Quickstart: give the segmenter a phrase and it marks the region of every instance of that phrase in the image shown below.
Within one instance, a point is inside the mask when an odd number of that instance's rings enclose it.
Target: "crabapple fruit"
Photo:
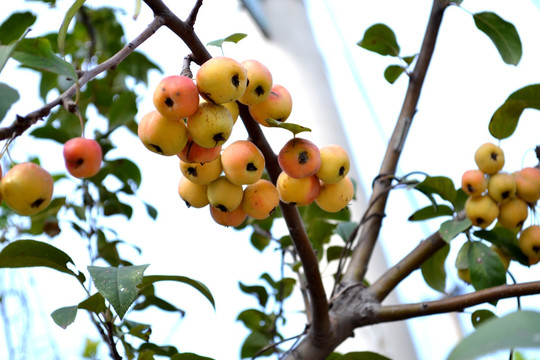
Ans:
[[[235,227],[240,225],[243,223],[247,216],[242,207],[243,206],[239,206],[235,209],[229,212],[225,212],[215,207],[209,206],[210,210],[211,216],[216,223],[228,227],[230,226]]]
[[[291,177],[296,178],[302,178],[311,176],[317,173],[321,166],[321,158],[319,148],[312,142],[306,139],[293,137],[295,138],[288,141],[281,149],[277,158],[281,169]]]
[[[14,211],[20,215],[27,216],[33,215],[43,210],[48,206],[52,199],[54,182],[50,173],[40,166],[31,162],[25,162],[13,166],[4,176],[0,181],[0,192],[5,203]]]
[[[69,173],[76,178],[87,178],[95,175],[100,171],[102,160],[102,149],[98,142],[92,139],[88,139],[81,137],[77,137],[69,140],[63,145],[63,156],[65,161],[65,165]]]
[[[228,212],[233,210],[240,206],[243,198],[243,190],[242,186],[231,183],[225,176],[220,176],[208,185],[207,191],[207,195],[210,205],[224,212]]]
[[[179,120],[191,115],[197,111],[199,100],[199,95],[197,86],[191,78],[181,75],[172,75],[164,78],[159,82],[155,89],[153,96],[153,103],[156,109],[165,117],[175,120]]]
[[[349,157],[345,149],[338,145],[328,145],[320,148],[320,152],[321,164],[319,169],[316,173],[317,177],[326,184],[335,184],[342,180],[348,173],[350,169],[350,162]]]
[[[279,204],[279,194],[274,184],[266,179],[261,179],[256,182],[247,186],[244,190],[244,193],[242,203],[242,207],[246,214],[252,218],[261,220],[266,218],[271,215]]]
[[[315,202],[322,210],[334,213],[342,210],[347,206],[354,196],[354,187],[350,178],[346,176],[339,182],[332,184],[321,183],[320,191],[315,199]]]
[[[196,74],[196,80],[198,89],[201,96],[208,101],[216,104],[220,104],[237,100],[243,95],[247,85],[247,70],[238,62],[231,58],[223,56],[218,56],[210,59],[203,63]]]
[[[499,215],[499,207],[493,199],[487,195],[483,195],[476,197],[469,197],[466,201],[465,206],[465,210],[467,218],[471,221],[473,225],[483,228],[487,228]]]
[[[314,175],[298,179],[291,177],[282,171],[278,177],[276,185],[281,201],[292,205],[303,206],[311,204],[317,196],[320,190],[320,180]]]
[[[242,62],[241,63],[247,71],[247,85],[243,95],[237,100],[241,103],[247,105],[251,105],[259,103],[265,100],[269,95],[273,84],[272,75],[268,68],[259,61],[250,59]]]
[[[286,122],[292,111],[292,98],[288,90],[283,85],[273,85],[269,95],[266,99],[259,103],[248,106],[249,113],[259,124],[268,127],[269,125],[266,119],[273,119],[279,122]]]
[[[504,228],[510,229],[521,228],[528,216],[528,206],[525,201],[518,197],[514,197],[502,203],[499,207],[499,212],[498,221]]]
[[[477,169],[472,170],[468,170],[463,173],[461,180],[461,184],[462,190],[470,196],[479,196],[483,194],[487,189],[488,180],[487,179],[485,173]]]
[[[196,112],[187,118],[187,129],[191,138],[198,144],[203,147],[210,148],[216,147],[226,142],[229,138],[232,132],[233,126],[233,120],[230,112],[224,106],[215,104],[208,102],[201,102]]]
[[[516,184],[516,192],[519,197],[525,201],[529,203],[534,203],[540,199],[540,169],[535,167],[526,167],[514,173]]]
[[[518,244],[522,252],[530,258],[540,258],[540,225],[531,225],[522,231],[519,236],[519,240]]]
[[[199,184],[195,183],[184,177],[181,177],[178,186],[178,194],[186,204],[187,207],[202,208],[209,204],[207,196],[207,185]]]
[[[144,115],[141,119],[138,125],[138,136],[147,149],[160,155],[169,156],[175,155],[181,151],[186,146],[188,139],[188,132],[185,123],[181,120],[175,120],[167,118],[160,114],[157,110],[153,110]]]
[[[265,165],[265,157],[253,142],[246,140],[238,140],[226,147],[222,152],[221,157],[221,161],[224,174],[233,184],[242,185],[252,184],[256,182],[261,178]]]
[[[504,201],[513,197],[516,193],[516,182],[514,176],[508,173],[503,172],[499,172],[489,177],[488,183],[488,195],[494,200],[498,203],[502,203]]]
[[[221,175],[222,171],[221,160],[219,156],[214,160],[203,163],[188,163],[180,160],[180,169],[183,175],[189,180],[197,184],[206,185],[217,179]]]
[[[215,160],[220,154],[222,149],[221,145],[211,148],[205,148],[199,145],[190,138],[188,136],[188,141],[185,147],[177,155],[182,161],[190,163],[200,163],[209,162]]]
[[[474,156],[475,162],[480,170],[489,175],[493,175],[502,169],[504,165],[505,161],[504,153],[502,149],[498,146],[492,143],[485,143],[476,150]]]

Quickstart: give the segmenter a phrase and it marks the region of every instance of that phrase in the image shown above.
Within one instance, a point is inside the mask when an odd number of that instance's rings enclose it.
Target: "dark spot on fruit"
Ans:
[[[216,208],[223,212],[228,212],[227,206],[226,208],[224,205],[220,204],[216,206]]]
[[[519,221],[516,227],[521,228],[523,226],[524,222],[524,220],[520,221]]]
[[[307,151],[303,151],[298,154],[298,161],[300,164],[304,164],[308,162],[309,158]]]
[[[185,201],[186,206],[189,208],[191,207],[191,204],[187,201]]]
[[[194,141],[189,141],[187,145],[186,158],[189,159],[190,152],[192,147],[193,147]]]
[[[30,204],[31,208],[39,208],[45,201],[46,200],[42,198],[38,198],[40,199],[37,199],[33,202]]]
[[[536,245],[532,247],[532,250],[537,254],[539,254],[540,252],[540,246]]]
[[[261,96],[265,94],[265,91],[263,87],[261,86],[257,86],[255,90],[255,94],[256,92],[257,96]]]
[[[346,170],[344,166],[342,166],[341,168],[340,166],[339,173],[338,172],[339,176],[343,176],[345,174],[345,170]]]
[[[473,193],[474,192],[474,188],[471,184],[467,184],[466,189],[467,187],[467,191],[470,193]]]
[[[294,202],[290,202],[289,204],[294,206],[295,205],[298,203]]]
[[[277,93],[273,91],[271,91],[270,95],[278,97],[276,96],[279,96],[278,93]]]
[[[216,147],[218,143],[226,141],[226,139],[223,135],[223,133],[218,133],[213,136],[213,140],[215,141],[216,145]]]
[[[197,169],[196,167],[188,167],[187,170],[186,170],[188,174],[194,177],[197,177],[198,176]]]
[[[169,97],[167,97],[165,101],[165,103],[168,107],[172,107],[174,105],[174,101]]]
[[[249,86],[250,81],[249,78],[246,80],[246,87]]]
[[[479,217],[479,218],[476,219],[476,224],[480,226],[481,225],[485,223],[485,220],[484,219]]]
[[[498,154],[494,152],[493,151],[490,155],[491,159],[495,161],[497,160],[498,156]]]
[[[510,191],[506,191],[501,194],[502,199],[506,199],[510,196],[511,192]]]
[[[240,84],[240,82],[238,74],[236,74],[232,76],[231,81],[233,85],[233,86],[238,87]]]
[[[154,149],[154,151],[160,154],[163,154],[163,152],[161,148],[160,147],[160,146],[153,144],[149,144],[150,147]]]
[[[246,170],[249,171],[256,171],[258,170],[256,166],[251,162],[246,165]]]

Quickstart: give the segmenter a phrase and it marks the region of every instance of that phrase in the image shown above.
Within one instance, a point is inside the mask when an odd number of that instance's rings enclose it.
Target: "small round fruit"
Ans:
[[[255,144],[247,140],[239,140],[227,146],[222,152],[221,159],[224,174],[233,184],[242,185],[255,183],[261,178],[265,165],[265,157]]]
[[[321,183],[320,191],[315,200],[316,204],[323,210],[332,213],[340,211],[347,207],[348,203],[353,199],[354,193],[354,187],[350,178],[347,176],[340,181],[334,184]]]
[[[190,138],[189,138],[187,143],[185,147],[177,155],[183,162],[192,163],[203,163],[212,161],[216,159],[220,154],[222,149],[221,145],[216,147],[210,148],[205,148],[199,145]]]
[[[153,103],[157,110],[165,117],[175,120],[179,120],[191,115],[197,111],[199,100],[198,88],[192,79],[186,76],[180,75],[173,75],[163,78],[157,85],[153,95]]]
[[[276,187],[280,196],[280,200],[286,203],[298,206],[305,206],[311,204],[317,196],[320,190],[320,180],[314,175],[298,179],[291,177],[284,172],[281,172],[277,180]]]
[[[187,127],[190,137],[198,144],[203,147],[210,148],[220,146],[228,140],[232,132],[233,126],[233,120],[230,112],[224,106],[214,104],[207,102],[201,102],[196,112],[187,118]]]
[[[281,122],[286,122],[292,111],[292,97],[286,88],[281,85],[273,85],[269,96],[261,102],[253,105],[248,106],[249,112],[254,119],[261,125],[268,127],[269,125],[266,120],[271,119]]]
[[[246,60],[241,63],[247,71],[247,85],[244,94],[237,100],[241,103],[247,105],[251,105],[259,103],[266,99],[269,95],[273,84],[272,75],[266,66],[256,60]]]
[[[471,221],[473,225],[483,228],[487,228],[499,215],[499,208],[496,202],[490,197],[486,195],[475,197],[469,197],[465,204],[465,209],[466,215]]]
[[[536,167],[526,167],[514,173],[516,184],[516,192],[519,197],[525,201],[529,203],[533,203],[540,200],[540,169]]]
[[[207,185],[197,184],[184,177],[182,177],[179,182],[178,189],[178,194],[186,204],[187,207],[202,208],[209,204],[207,196]]]
[[[468,170],[463,173],[461,181],[462,190],[470,196],[479,196],[483,194],[487,189],[488,181],[484,172],[480,170],[476,169],[474,170]]]
[[[189,180],[197,184],[206,185],[217,179],[221,175],[222,171],[221,160],[219,156],[214,160],[209,162],[201,163],[187,163],[180,160],[180,169],[183,175]]]
[[[266,218],[271,215],[279,204],[279,194],[274,184],[269,181],[264,179],[260,179],[256,183],[249,185],[245,188],[242,203],[242,207],[247,215],[253,218],[261,220]]]
[[[233,121],[233,125],[235,124],[239,116],[239,109],[238,105],[236,101],[231,101],[233,102],[228,102],[221,104],[223,106],[228,110],[232,117]]]
[[[321,157],[319,148],[312,142],[306,139],[295,137],[287,142],[281,149],[277,158],[281,169],[291,177],[296,178],[302,178],[311,176],[317,173],[321,166]]]
[[[228,227],[230,226],[235,227],[240,225],[243,223],[247,216],[241,206],[239,206],[235,209],[229,212],[225,212],[217,208],[210,206],[210,210],[211,216],[216,223]]]
[[[210,59],[203,63],[197,72],[196,79],[198,89],[201,96],[208,101],[216,104],[220,104],[237,100],[243,95],[247,85],[247,70],[238,62],[230,57],[218,56]]]
[[[188,132],[186,126],[182,120],[177,120],[169,119],[160,114],[156,109],[142,116],[138,126],[138,136],[147,149],[160,155],[169,156],[175,155],[181,151],[186,146],[188,139]]]
[[[100,171],[102,160],[102,151],[101,147],[97,141],[80,137],[69,139],[63,146],[63,154],[66,168],[71,175],[77,178],[87,178],[95,175]]]
[[[242,186],[231,183],[225,176],[221,176],[209,184],[207,190],[207,195],[210,205],[224,212],[229,212],[240,206],[243,198],[243,190]]]
[[[519,237],[519,246],[521,250],[524,254],[530,258],[540,258],[540,225],[531,225],[522,231]]]
[[[316,173],[317,177],[326,184],[333,184],[337,183],[347,176],[350,169],[350,162],[349,157],[345,149],[338,145],[328,145],[320,148],[320,152],[321,164],[319,169]]]
[[[488,181],[488,195],[494,200],[498,203],[502,203],[502,202],[511,198],[516,194],[516,182],[514,176],[508,173],[503,172],[499,172],[491,176]]]
[[[485,143],[478,148],[475,153],[475,161],[479,169],[485,173],[489,175],[493,175],[499,171],[503,168],[505,162],[504,153],[502,149],[498,146],[492,143]]]
[[[20,215],[27,216],[33,215],[41,211],[47,207],[51,201],[53,193],[54,183],[51,175],[45,169],[34,163],[30,162],[26,162],[15,165],[11,168],[0,181],[0,192],[5,203],[14,211]]]
[[[528,206],[525,201],[518,197],[514,197],[502,203],[499,207],[499,212],[498,221],[504,228],[510,229],[521,228],[528,216]]]

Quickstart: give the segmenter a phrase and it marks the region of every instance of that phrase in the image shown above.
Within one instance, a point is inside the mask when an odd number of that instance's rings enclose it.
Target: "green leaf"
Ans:
[[[248,309],[243,311],[238,315],[236,320],[242,322],[245,327],[253,331],[261,331],[264,329],[264,325],[271,323],[269,316],[265,313],[259,310],[255,309]]]
[[[157,218],[158,214],[158,213],[157,209],[153,206],[145,202],[145,204],[144,202],[147,212],[147,214],[154,220]]]
[[[471,316],[471,322],[475,329],[476,329],[482,324],[486,321],[497,317],[494,313],[488,310],[482,309],[473,312]]]
[[[468,241],[462,244],[462,246],[458,252],[455,262],[455,267],[459,270],[469,269],[468,268],[468,253],[470,246],[471,243],[472,242]]]
[[[346,251],[344,251],[344,247],[342,246],[330,246],[326,249],[326,253],[327,261],[330,262],[334,260],[338,260],[342,255],[343,253],[346,258],[352,254],[352,250],[350,248]]]
[[[141,52],[135,51],[128,55],[117,67],[115,71],[121,73],[134,78],[137,82],[141,82],[148,86],[148,74],[150,70],[156,70],[160,73],[164,73],[163,72],[159,65],[151,61],[144,55]]]
[[[467,256],[468,256],[468,267],[470,272],[471,282],[473,286],[476,290],[479,290],[495,286],[506,284],[506,271],[500,257],[486,245],[479,241],[475,241],[470,244]]]
[[[367,50],[372,51],[384,56],[388,55],[391,56],[399,56],[400,48],[397,42],[396,37],[392,29],[383,24],[375,24],[365,31],[363,39],[358,42],[357,45]]]
[[[146,276],[142,279],[142,283],[139,287],[142,289],[149,285],[153,284],[159,281],[173,281],[183,283],[191,286],[200,292],[212,305],[215,310],[215,302],[213,297],[209,289],[202,283],[198,281],[185,276],[169,275],[152,275],[150,276]]]
[[[410,221],[421,221],[438,217],[443,216],[453,216],[453,209],[448,206],[444,205],[439,205],[435,206],[431,205],[418,210],[414,213],[407,219]]]
[[[60,308],[51,313],[52,318],[57,325],[65,329],[74,322],[77,314],[78,307],[76,306],[72,306],[64,307]]]
[[[523,87],[511,94],[504,103],[496,110],[489,123],[489,131],[491,135],[498,139],[503,139],[511,136],[517,127],[519,119],[524,110],[528,108],[540,110],[540,84],[534,84]]]
[[[450,250],[450,246],[447,243],[444,247],[439,250],[432,256],[425,261],[421,266],[421,271],[425,281],[433,289],[442,293],[445,293],[446,283],[446,277],[445,262]]]
[[[415,185],[415,190],[416,189],[427,195],[435,194],[439,195],[443,199],[452,202],[456,199],[456,190],[453,182],[450,178],[442,176],[428,176],[421,182]]]
[[[214,359],[207,357],[198,355],[194,353],[183,353],[179,354],[176,354],[174,355],[169,359],[174,360],[214,360]]]
[[[356,230],[358,226],[358,222],[343,221],[339,222],[335,230],[335,233],[339,235],[343,240],[343,241],[347,242],[352,233]]]
[[[457,236],[472,226],[471,221],[467,218],[460,220],[454,218],[454,219],[443,222],[439,228],[439,232],[444,241],[449,242]]]
[[[64,57],[64,50],[65,40],[68,28],[73,18],[82,6],[86,0],[75,0],[74,2],[68,10],[65,15],[62,23],[58,33],[58,50]]]
[[[285,129],[291,131],[295,136],[300,133],[303,132],[311,132],[311,129],[297,124],[284,122],[280,122],[274,119],[268,118],[267,117],[266,121],[270,128],[271,127],[277,127]]]
[[[4,118],[6,114],[9,110],[12,104],[13,104],[19,100],[19,93],[14,89],[8,85],[0,82],[0,121]]]
[[[153,343],[150,343],[146,342],[148,343],[144,343],[139,347],[139,351],[142,352],[147,351],[152,352],[156,355],[165,356],[170,358],[176,354],[178,354],[178,351],[176,347],[172,346],[159,346]]]
[[[106,161],[102,169],[106,170],[102,172],[105,175],[109,174],[114,176],[123,183],[135,190],[140,186],[142,180],[142,176],[139,168],[133,161],[126,158],[117,159]],[[96,182],[101,182],[100,178],[96,178]]]
[[[12,54],[11,56],[25,66],[39,70],[52,72],[59,75],[63,75],[70,79],[77,79],[74,67],[69,63],[54,54],[51,47],[49,40],[45,38],[34,38],[30,39],[25,39],[21,40]]]
[[[520,38],[515,26],[511,23],[506,21],[493,12],[481,12],[473,15],[476,26],[490,38],[496,47],[504,62],[508,64],[517,65],[521,59],[522,53],[522,46]]]
[[[0,25],[0,44],[4,45],[8,45],[14,42],[22,37],[27,31],[30,26],[33,25],[37,17],[30,12],[15,12],[6,20]]]
[[[397,65],[390,65],[385,69],[384,74],[385,79],[391,84],[393,84],[400,76],[405,70],[405,68],[401,66]]]
[[[382,355],[373,352],[367,351],[364,351],[360,352],[350,352],[343,355],[340,359],[341,360],[391,360],[391,359]]]
[[[255,356],[262,348],[268,345],[272,342],[272,338],[269,334],[258,332],[252,332],[246,339],[243,344],[241,350],[241,358],[251,358]],[[273,353],[276,349],[271,348],[260,355],[258,356],[267,356]]]
[[[248,36],[246,35],[248,34],[240,33],[235,33],[225,38],[211,41],[206,44],[209,46],[214,46],[222,48],[224,42],[228,42],[237,43],[241,40]]]
[[[524,311],[511,313],[500,318],[493,318],[480,325],[477,330],[466,337],[451,351],[448,360],[453,360],[472,359],[495,352],[499,350],[517,348],[540,348],[540,313],[533,311]]]
[[[92,277],[95,286],[102,295],[114,308],[119,317],[123,318],[128,309],[138,296],[139,290],[138,285],[140,285],[143,279],[143,274],[148,265],[140,265],[138,266],[114,267],[106,267],[88,266],[88,270]]]
[[[98,314],[105,311],[107,308],[106,306],[104,297],[98,292],[78,304],[78,309],[82,309]]]
[[[525,266],[529,266],[529,260],[527,256],[523,254],[519,246],[516,233],[512,231],[501,226],[496,226],[490,230],[479,230],[472,233],[479,238],[486,240],[495,245],[501,249],[513,259],[516,260]]]
[[[135,92],[127,91],[122,93],[117,97],[113,101],[108,114],[110,132],[111,132],[122,126],[128,125],[129,123],[134,121],[135,116],[137,112],[137,105]]]
[[[249,294],[255,295],[257,298],[261,307],[265,307],[269,296],[267,290],[262,286],[257,285],[253,286],[244,285],[242,282],[239,282],[239,286],[242,292]]]
[[[0,268],[42,267],[46,267],[75,276],[83,284],[86,279],[83,273],[76,274],[67,267],[68,263],[74,264],[72,259],[63,251],[53,246],[43,242],[32,240],[18,240],[10,243],[4,247],[0,253]]]

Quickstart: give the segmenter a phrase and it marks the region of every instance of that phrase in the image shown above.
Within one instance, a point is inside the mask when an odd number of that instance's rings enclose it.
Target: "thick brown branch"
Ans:
[[[191,12],[186,20],[186,24],[191,27],[194,27],[199,10],[202,5],[203,1],[204,0],[197,0],[197,1]]]
[[[397,166],[416,108],[424,81],[432,56],[445,9],[448,5],[446,1],[434,0],[425,35],[414,71],[411,75],[405,99],[393,133],[388,145],[387,150],[380,169],[380,174],[395,174]],[[347,271],[344,275],[343,280],[350,283],[361,282],[364,277],[379,234],[382,223],[382,217],[376,216],[366,222],[362,228],[359,244],[354,251]],[[390,181],[383,178],[375,182],[373,192],[370,200],[371,208],[370,213],[381,214],[385,212],[388,194],[384,194],[386,188],[390,185]]]
[[[469,294],[454,296],[440,300],[418,303],[401,305],[383,306],[374,311],[373,316],[373,321],[369,323],[371,324],[401,320],[430,315],[447,313],[451,312],[462,311],[466,308],[484,303],[491,302],[502,299],[520,296],[532,295],[540,293],[540,281],[525,283],[499,286],[477,291]]]
[[[388,270],[368,289],[378,301],[382,302],[391,291],[405,278],[411,273],[418,268],[430,257],[447,244],[442,238],[439,232],[437,231],[421,242],[411,252],[395,265]],[[465,218],[464,210],[455,218],[460,220]]]
[[[18,116],[12,125],[4,128],[0,128],[0,140],[4,140],[21,134],[38,121],[49,115],[52,109],[59,105],[67,104],[74,96],[78,90],[95,77],[103,72],[114,68],[147,39],[156,32],[159,27],[163,25],[163,19],[156,17],[142,33],[136,38],[113,56],[107,60],[88,71],[83,73],[76,83],[54,100],[46,104],[41,108],[30,113],[23,117]]]

